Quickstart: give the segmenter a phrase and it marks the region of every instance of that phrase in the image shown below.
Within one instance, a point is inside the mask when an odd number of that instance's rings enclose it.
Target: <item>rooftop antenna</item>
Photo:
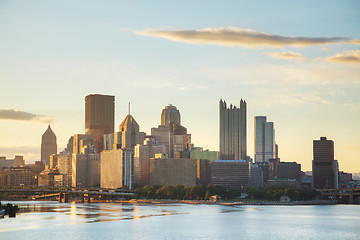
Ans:
[[[128,104],[128,108],[129,114],[130,116],[130,101]]]

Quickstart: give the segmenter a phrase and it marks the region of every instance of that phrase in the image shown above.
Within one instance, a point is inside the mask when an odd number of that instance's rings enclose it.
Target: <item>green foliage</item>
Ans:
[[[181,200],[185,199],[190,200],[203,200],[210,199],[210,197],[214,195],[218,195],[222,197],[222,198],[226,198],[231,197],[238,194],[237,192],[229,191],[222,187],[214,184],[209,184],[207,187],[203,186],[197,185],[190,187],[186,187],[178,185],[174,186],[160,186],[154,185],[156,186],[151,186],[147,185],[142,188],[140,187],[136,188],[135,192],[137,198],[158,199],[177,199]]]
[[[277,201],[281,198],[280,197],[284,195],[289,197],[292,201],[296,201],[311,200],[315,199],[319,196],[320,192],[319,192],[314,189],[295,189],[288,186],[283,186],[279,187],[275,187],[259,188],[252,187],[254,188],[249,188],[247,192],[248,196],[248,198],[253,199],[260,199],[273,200]]]

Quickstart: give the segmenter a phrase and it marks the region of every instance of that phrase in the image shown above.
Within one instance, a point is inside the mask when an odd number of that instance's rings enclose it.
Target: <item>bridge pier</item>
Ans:
[[[64,203],[68,203],[69,202],[69,198],[70,196],[69,195],[71,194],[64,194]]]
[[[353,193],[350,193],[349,196],[349,204],[353,204]]]
[[[82,201],[80,202],[85,203],[91,203],[91,199],[89,194],[83,194],[82,197]]]

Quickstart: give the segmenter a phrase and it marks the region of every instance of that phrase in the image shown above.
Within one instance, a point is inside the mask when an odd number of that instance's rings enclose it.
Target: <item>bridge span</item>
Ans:
[[[338,203],[358,204],[360,204],[360,189],[358,188],[356,189],[330,189],[318,190],[320,191],[322,196],[324,197],[331,198]]]
[[[135,195],[134,191],[128,190],[111,189],[81,188],[48,188],[50,189],[42,188],[34,188],[14,187],[9,188],[0,188],[0,192],[11,194],[16,194],[25,195],[27,198],[35,200],[57,200],[60,202],[79,201],[83,202],[102,201],[107,201],[123,199],[130,199]]]

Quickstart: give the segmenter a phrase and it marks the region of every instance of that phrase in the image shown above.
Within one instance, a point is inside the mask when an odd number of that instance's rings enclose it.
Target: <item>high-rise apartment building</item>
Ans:
[[[114,96],[95,94],[91,94],[85,97],[85,134],[93,134],[93,132],[101,131],[105,134],[114,132],[114,116],[115,98]]]
[[[255,145],[255,149],[254,147],[255,155],[255,162],[264,162],[269,163],[269,159],[277,158],[276,157],[275,136],[274,123],[272,122],[267,122],[266,117],[267,116],[256,116],[254,117],[255,139],[254,138]]]
[[[219,105],[219,113],[220,145],[220,159],[225,160],[243,160],[247,158],[246,127],[246,115],[247,117],[246,108],[246,102],[241,99],[239,107],[233,106],[231,103],[229,109],[225,101],[220,100]]]
[[[41,149],[41,160],[44,164],[45,165],[49,165],[50,163],[50,156],[57,153],[57,140],[56,136],[49,125],[47,129],[42,136]]]
[[[320,140],[313,140],[313,156],[312,167],[313,187],[317,189],[330,189],[335,187],[335,179],[334,175],[335,171],[334,150],[334,142],[331,140],[329,140],[325,137],[321,137]]]

